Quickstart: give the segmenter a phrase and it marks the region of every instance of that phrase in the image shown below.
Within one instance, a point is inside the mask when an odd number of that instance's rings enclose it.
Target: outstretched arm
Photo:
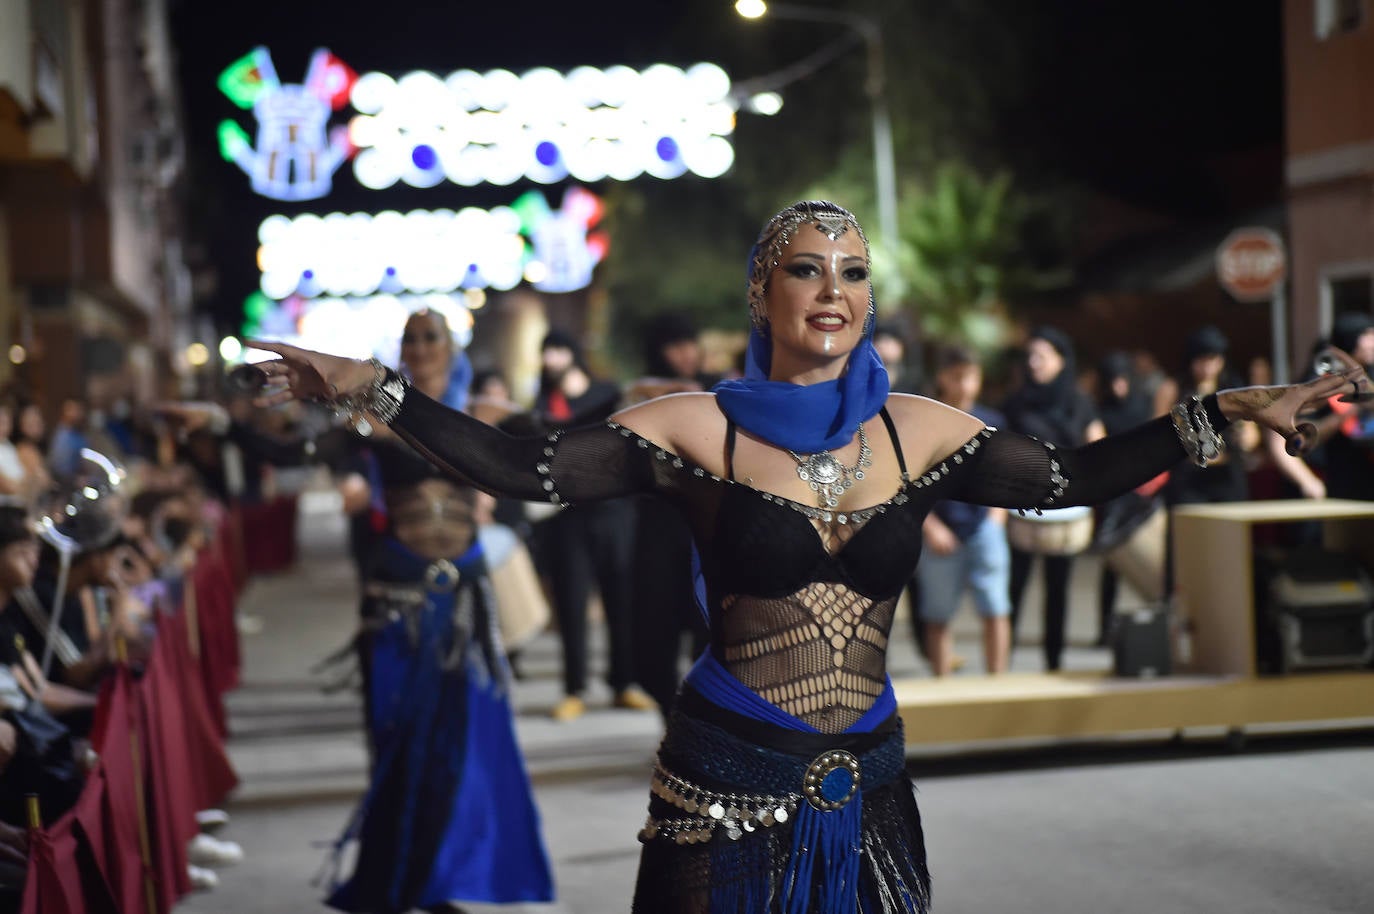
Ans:
[[[280,361],[260,363],[272,385],[256,402],[266,407],[293,399],[320,399],[363,412],[384,423],[437,467],[465,482],[506,497],[567,503],[609,498],[648,490],[653,485],[653,470],[627,440],[606,426],[595,426],[542,436],[512,436],[431,399],[403,382],[379,363],[335,357],[283,344],[254,342],[251,346],[280,354]]]
[[[398,413],[389,423],[392,430],[440,469],[495,494],[524,500],[576,503],[644,492],[653,485],[653,474],[642,452],[632,447],[625,438],[603,424],[540,436],[513,436],[437,402],[412,388],[406,391]]]
[[[1178,463],[1185,455],[1170,417],[1159,418],[1126,432],[1112,435],[1078,448],[1056,448],[1034,438],[1001,430],[993,433],[984,440],[961,481],[959,499],[979,504],[1016,509],[1046,509],[1100,503],[1143,484]]]
[[[1057,449],[1031,438],[999,432],[991,435],[980,445],[978,457],[962,475],[961,486],[964,500],[1011,508],[1050,508],[1099,503],[1141,485],[1186,458],[1200,460],[1207,455],[1199,451],[1199,440],[1182,435],[1173,415],[1167,415],[1122,433],[1076,448]],[[1345,371],[1293,385],[1226,390],[1201,401],[1209,424],[1218,437],[1231,420],[1249,419],[1283,436],[1289,453],[1298,453],[1315,445],[1315,427],[1299,418],[1328,398],[1343,393],[1355,400],[1371,397],[1370,384],[1362,369],[1352,363]]]

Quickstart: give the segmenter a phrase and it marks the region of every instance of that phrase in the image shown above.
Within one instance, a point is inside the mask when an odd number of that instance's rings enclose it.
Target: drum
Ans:
[[[1148,603],[1156,603],[1163,599],[1164,593],[1165,559],[1168,511],[1157,503],[1152,502],[1153,509],[1143,521],[1136,525],[1128,537],[1103,553],[1104,562],[1123,579]]]
[[[1060,556],[1076,555],[1085,551],[1092,542],[1093,528],[1093,511],[1087,505],[1045,510],[1040,513],[1028,512],[1024,515],[1019,512],[1009,512],[1006,526],[1008,541],[1013,548],[1032,554]]]
[[[526,546],[510,528],[500,524],[486,524],[479,528],[479,536],[487,562],[503,644],[508,651],[517,650],[546,629],[552,614],[541,583]]]

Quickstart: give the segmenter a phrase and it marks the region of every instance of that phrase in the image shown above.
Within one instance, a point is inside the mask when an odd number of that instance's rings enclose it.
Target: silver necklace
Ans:
[[[841,495],[851,487],[855,481],[864,479],[864,469],[871,466],[871,452],[862,423],[857,431],[860,446],[858,460],[854,466],[845,466],[830,451],[824,450],[804,457],[788,448],[788,453],[797,464],[797,474],[801,480],[808,483],[811,489],[819,494],[821,507],[836,509]]]

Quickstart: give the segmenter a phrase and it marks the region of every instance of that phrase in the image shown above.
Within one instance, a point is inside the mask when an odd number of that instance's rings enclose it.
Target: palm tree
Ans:
[[[962,342],[984,352],[999,348],[1005,342],[1010,328],[1005,307],[1007,296],[1026,286],[1031,279],[1021,248],[1030,204],[1013,191],[1010,173],[1002,171],[987,179],[960,163],[946,163],[936,170],[928,187],[906,195],[906,204],[899,217],[900,244],[895,252],[895,273],[901,283],[900,298],[914,308],[925,338]]]

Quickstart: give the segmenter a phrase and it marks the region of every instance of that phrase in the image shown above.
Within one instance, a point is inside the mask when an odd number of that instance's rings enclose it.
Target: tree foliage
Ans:
[[[1031,204],[1013,189],[1011,174],[1003,169],[986,178],[964,165],[952,162],[940,166],[927,185],[907,195],[907,203],[899,212],[900,241],[894,281],[906,285],[901,298],[914,309],[925,337],[958,341],[988,352],[1004,345],[1007,330],[1006,305],[1009,296],[1030,286],[1033,278],[1022,245]]]
[[[608,188],[612,252],[602,271],[614,312],[612,345],[624,355],[638,356],[637,331],[654,314],[671,308],[689,311],[701,327],[744,328],[744,272],[748,246],[767,216],[799,198],[830,198],[855,212],[874,240],[874,272],[881,309],[914,309],[923,331],[990,346],[992,302],[1014,286],[1015,242],[1021,230],[1022,198],[1011,190],[1012,148],[999,133],[1003,113],[1020,102],[1023,53],[1035,17],[1010,0],[962,0],[958,4],[921,0],[837,0],[826,8],[879,18],[883,28],[885,95],[891,112],[899,180],[899,244],[878,238],[873,174],[872,109],[866,92],[868,60],[861,45],[781,90],[786,104],[774,118],[740,113],[735,134],[736,162],[730,174],[714,183],[689,180]],[[770,22],[730,23],[730,60],[722,60],[737,82],[774,71],[848,35],[843,26],[779,19]],[[964,169],[944,162],[969,162]]]

